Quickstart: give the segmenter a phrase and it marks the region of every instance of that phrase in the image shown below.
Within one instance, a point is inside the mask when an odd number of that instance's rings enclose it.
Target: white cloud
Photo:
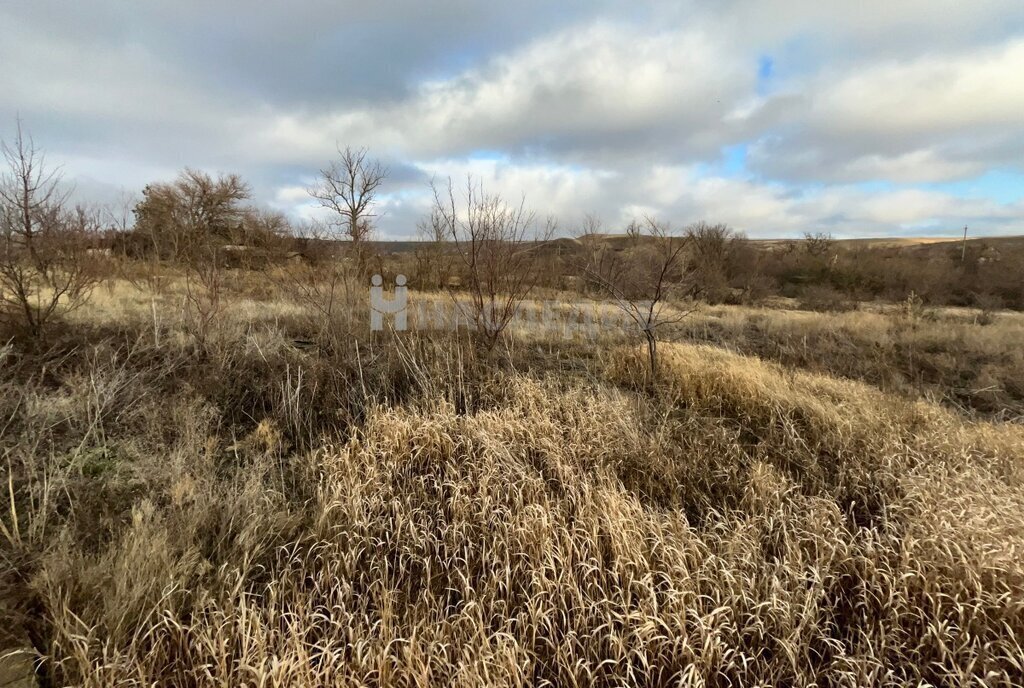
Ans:
[[[725,221],[758,235],[829,230],[838,233],[881,233],[971,223],[1001,232],[1022,231],[1023,205],[986,198],[984,184],[971,199],[917,188],[921,183],[977,178],[994,169],[1024,170],[1024,7],[1020,0],[903,0],[870,6],[838,0],[641,1],[629,4],[586,0],[497,7],[451,0],[426,5],[408,0],[374,5],[308,0],[269,10],[232,0],[180,14],[180,6],[157,1],[133,8],[108,0],[66,8],[48,0],[0,7],[0,117],[20,113],[54,160],[65,160],[67,174],[136,189],[185,165],[240,173],[252,182],[258,199],[306,218],[317,214],[304,187],[340,144],[366,145],[396,170],[382,199],[382,228],[391,235],[410,236],[429,199],[425,179],[471,174],[512,201],[525,194],[531,206],[569,221],[593,210],[615,228],[637,213],[658,213],[683,223],[700,218]],[[722,148],[748,143],[747,169],[723,172]],[[770,57],[773,73],[759,80],[758,62]]]
[[[689,156],[714,154],[735,132],[724,117],[752,86],[754,75],[750,64],[717,41],[697,30],[651,32],[599,23],[550,36],[447,79],[422,84],[413,98],[396,104],[317,115],[288,114],[269,123],[260,138],[275,149],[303,154],[329,146],[334,140],[361,141],[380,149],[421,156],[450,155],[484,148],[594,158],[610,152],[627,156],[657,148]]]
[[[982,197],[958,198],[942,192],[913,189],[870,190],[856,185],[835,185],[802,192],[788,185],[710,175],[698,165],[638,167],[616,172],[561,166],[491,161],[456,161],[424,162],[420,168],[443,184],[451,177],[458,193],[468,174],[488,191],[516,204],[523,196],[527,207],[541,216],[555,216],[564,234],[572,233],[585,213],[598,215],[608,232],[621,232],[630,219],[650,215],[681,227],[699,220],[723,222],[754,237],[800,236],[805,232],[827,231],[837,235],[880,235],[913,233],[924,227],[937,234],[955,234],[967,223],[981,232],[991,232],[1003,227],[1024,232],[1024,203],[999,203]],[[402,198],[386,204],[387,212],[381,223],[385,236],[413,237],[416,220],[426,215],[432,198],[428,187],[403,193]]]
[[[962,178],[977,174],[991,166],[1012,162],[1024,149],[1024,37],[997,46],[948,54],[928,55],[909,61],[858,64],[842,70],[826,70],[806,83],[799,80],[788,86],[789,92],[777,100],[783,106],[770,113],[771,101],[764,102],[765,118],[785,130],[781,136],[764,138],[753,150],[752,159],[757,168],[769,174],[798,179],[837,180],[883,179],[898,182],[921,182]]]
[[[857,69],[829,87],[825,87],[812,101],[813,118],[817,124],[850,134],[873,133],[909,135],[914,138],[957,133],[966,129],[990,126],[1021,126],[1024,105],[1024,39],[1017,39],[997,47],[950,55],[929,55],[910,62],[893,62]]]

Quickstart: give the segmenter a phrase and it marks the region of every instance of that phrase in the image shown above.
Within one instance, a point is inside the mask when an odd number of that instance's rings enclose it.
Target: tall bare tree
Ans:
[[[517,206],[508,204],[498,195],[487,194],[481,185],[468,178],[461,203],[455,192],[453,183],[450,178],[446,188],[433,187],[435,199],[433,219],[454,243],[456,252],[468,279],[467,287],[471,301],[471,313],[478,335],[488,350],[493,349],[501,334],[514,318],[521,303],[536,286],[540,273],[539,247],[553,235],[556,225],[550,220],[539,226],[534,213],[526,210],[524,200]]]
[[[40,337],[45,326],[53,317],[79,306],[89,295],[97,279],[88,251],[90,244],[99,234],[101,226],[96,214],[81,206],[71,209],[67,208],[68,190],[62,186],[59,169],[47,167],[44,156],[18,121],[14,143],[1,145],[5,169],[0,177],[0,298],[3,317],[20,325],[32,337]]]
[[[368,158],[368,151],[364,148],[338,147],[339,157],[322,170],[319,179],[308,190],[311,196],[319,201],[321,206],[329,210],[335,215],[334,224],[349,242],[360,272],[364,269],[367,258],[368,242],[372,236],[375,213],[374,208],[379,190],[389,175],[389,169],[376,160]]]

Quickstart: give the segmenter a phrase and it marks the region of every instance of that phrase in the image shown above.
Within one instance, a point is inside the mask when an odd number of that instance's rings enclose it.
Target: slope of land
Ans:
[[[317,339],[317,315],[276,295],[235,293],[215,329],[199,344],[175,309],[177,287],[156,296],[119,286],[104,291],[45,352],[3,348],[0,443],[7,458],[0,586],[5,647],[31,647],[51,684],[93,686],[554,685],[1014,685],[1019,680],[1024,623],[1024,426],[976,419],[922,389],[842,379],[847,361],[874,348],[870,337],[849,340],[849,355],[800,359],[791,355],[797,319],[805,335],[839,325],[816,313],[765,315],[758,336],[778,343],[777,362],[686,340],[664,346],[657,380],[631,341],[589,343],[542,335],[486,356],[459,334],[421,333],[368,337],[363,323],[327,340]],[[997,347],[988,340],[1018,326],[1008,319],[984,325],[962,322],[962,337],[946,339],[952,356]],[[729,337],[729,317],[750,321],[754,313],[724,308],[705,316]],[[921,345],[934,335],[927,320],[900,335]],[[905,316],[876,312],[871,336],[884,336],[883,319]]]

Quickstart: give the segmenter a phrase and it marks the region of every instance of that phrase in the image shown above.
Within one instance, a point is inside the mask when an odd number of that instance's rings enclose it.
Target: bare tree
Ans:
[[[600,237],[603,224],[600,218],[596,215],[592,213],[587,213],[584,216],[580,226],[579,237],[589,237],[598,238]]]
[[[377,160],[367,159],[368,151],[364,148],[338,147],[339,158],[321,171],[319,180],[309,188],[310,195],[336,216],[334,222],[341,234],[349,240],[358,268],[362,274],[367,258],[367,242],[371,239],[375,215],[374,208],[379,190],[389,175],[389,170]]]
[[[447,285],[453,257],[448,245],[450,239],[444,217],[433,207],[429,217],[419,222],[417,226],[417,232],[422,244],[414,251],[418,287],[441,289]]]
[[[135,210],[140,200],[135,192],[123,191],[118,195],[118,200],[104,208],[103,216],[107,231],[116,237],[122,238],[127,235],[133,230],[135,222]]]
[[[811,233],[807,231],[804,235],[804,249],[807,254],[814,256],[825,256],[831,252],[834,248],[835,243],[831,234],[823,232]]]
[[[685,264],[685,251],[691,239],[691,234],[681,236],[672,231],[669,225],[650,218],[645,218],[646,234],[639,228],[630,233],[637,245],[628,253],[618,252],[604,243],[584,240],[584,257],[580,268],[585,278],[594,286],[610,295],[616,304],[638,328],[646,343],[651,376],[657,375],[657,344],[661,330],[682,320],[693,311],[692,307],[683,307],[682,300],[695,292],[692,277]]]
[[[43,154],[24,131],[19,120],[13,144],[2,143],[2,151],[6,168],[0,179],[0,229],[2,244],[0,248],[0,301],[3,307],[3,316],[21,325],[30,336],[38,338],[51,318],[79,306],[87,299],[98,277],[87,249],[99,235],[100,223],[95,213],[81,206],[70,210],[66,208],[68,192],[62,185],[59,170],[47,168]]]
[[[533,213],[526,210],[524,200],[517,206],[508,205],[500,196],[485,193],[482,186],[468,179],[461,203],[456,197],[453,184],[450,178],[445,190],[434,185],[434,220],[452,241],[468,280],[467,287],[471,301],[471,313],[478,335],[488,350],[493,349],[501,334],[513,319],[521,303],[536,286],[540,272],[539,247],[553,235],[556,225],[550,220],[540,227]]]
[[[744,234],[736,232],[726,225],[699,222],[690,226],[686,232],[689,237],[688,266],[701,290],[702,297],[709,302],[722,302],[734,296],[733,288],[737,288],[744,295],[749,294],[757,277],[757,257]]]
[[[632,246],[636,247],[639,243],[643,234],[643,227],[639,221],[635,219],[632,219],[626,228],[626,234]]]

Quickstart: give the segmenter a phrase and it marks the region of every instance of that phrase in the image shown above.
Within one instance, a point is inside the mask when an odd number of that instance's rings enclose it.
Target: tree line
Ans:
[[[13,141],[3,144],[4,169],[0,179],[0,316],[8,328],[39,339],[48,323],[85,302],[96,283],[115,272],[158,293],[169,268],[180,271],[185,285],[185,309],[200,342],[220,309],[225,271],[244,269],[272,272],[278,285],[332,322],[365,287],[369,273],[406,273],[414,289],[458,292],[470,299],[475,330],[486,347],[493,348],[523,300],[542,287],[613,300],[634,322],[648,344],[652,371],[655,367],[658,331],[685,316],[696,302],[757,303],[773,297],[793,298],[797,306],[820,310],[843,309],[868,299],[904,300],[909,294],[933,304],[968,305],[983,308],[1024,307],[1023,256],[1012,250],[994,254],[984,243],[957,250],[918,252],[843,245],[824,233],[808,234],[801,240],[760,244],[722,224],[697,222],[677,229],[661,218],[642,217],[609,231],[591,214],[572,226],[559,228],[554,219],[540,217],[521,200],[515,204],[487,190],[478,180],[432,182],[433,206],[417,227],[420,239],[413,251],[389,255],[375,239],[378,208],[390,171],[363,148],[340,147],[307,191],[324,210],[321,221],[299,224],[253,203],[250,185],[237,175],[185,169],[173,180],[148,184],[137,201],[121,213],[73,203],[67,185],[19,122]]]

